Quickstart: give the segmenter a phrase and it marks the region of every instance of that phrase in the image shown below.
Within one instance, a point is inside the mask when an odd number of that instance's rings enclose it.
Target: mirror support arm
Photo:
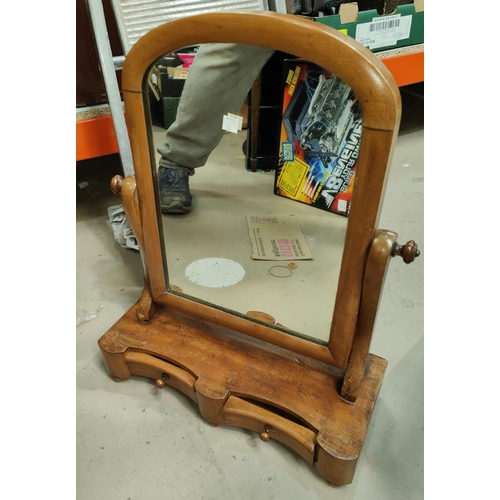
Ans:
[[[135,178],[132,176],[128,176],[124,179],[121,175],[115,175],[111,181],[111,188],[114,193],[120,195],[125,214],[136,239],[141,250],[144,248],[144,243],[139,203]],[[151,290],[149,275],[146,262],[143,259],[145,275],[145,281],[144,288],[138,303],[137,312],[137,319],[141,322],[149,322],[157,312],[161,309],[160,305],[154,302]]]
[[[365,270],[357,328],[341,391],[341,397],[350,402],[355,402],[357,398],[363,379],[378,307],[390,259],[396,243],[397,233],[385,230],[377,230],[370,248]]]
[[[411,240],[405,245],[399,245],[396,240],[398,235],[394,232],[386,230],[377,230],[371,244],[365,269],[356,335],[354,341],[341,390],[341,396],[345,401],[356,402],[364,376],[372,335],[383,287],[389,264],[390,258],[396,256],[401,256],[406,264],[410,263],[421,254],[415,242]]]

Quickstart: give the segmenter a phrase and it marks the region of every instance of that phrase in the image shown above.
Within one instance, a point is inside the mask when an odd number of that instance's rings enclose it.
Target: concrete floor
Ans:
[[[423,298],[424,242],[423,219],[424,140],[422,87],[403,89],[403,120],[392,164],[379,226],[397,232],[401,243],[414,238],[422,252],[421,257],[408,267],[399,258],[391,261],[370,351],[387,359],[389,363],[352,484],[339,488],[330,487],[303,459],[277,441],[262,442],[256,433],[232,427],[211,427],[199,414],[197,406],[185,396],[171,388],[157,389],[151,380],[134,377],[121,383],[114,382],[107,373],[97,345],[98,340],[140,296],[144,281],[139,252],[121,247],[114,239],[106,208],[121,201],[109,191],[109,179],[121,170],[117,155],[78,163],[77,168],[77,264],[76,314],[78,318],[95,311],[97,316],[76,326],[76,466],[77,499],[133,500],[138,499],[327,499],[421,499],[424,495],[424,453]],[[244,171],[243,161],[240,168],[242,178],[259,175]],[[205,170],[218,168],[209,162]],[[229,136],[223,142],[234,141],[235,136]],[[289,200],[291,208],[297,203]]]

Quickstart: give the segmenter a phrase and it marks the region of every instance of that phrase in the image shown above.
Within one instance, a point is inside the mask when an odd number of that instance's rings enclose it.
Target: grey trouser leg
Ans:
[[[246,97],[262,68],[275,51],[271,49],[237,44],[206,44],[201,47],[196,56],[185,84],[178,107],[176,120],[167,131],[165,143],[157,149],[162,156],[174,163],[191,168],[196,168],[204,165],[213,149],[218,145],[224,133],[222,126],[223,116],[228,113],[238,113]]]

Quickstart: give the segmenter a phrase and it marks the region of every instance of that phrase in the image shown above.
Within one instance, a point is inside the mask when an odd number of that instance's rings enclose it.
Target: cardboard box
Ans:
[[[283,106],[278,158],[278,164],[275,175],[275,194],[285,197],[345,216],[349,213],[362,128],[361,123],[361,110],[351,89],[341,80],[313,63],[297,59],[284,61]]]
[[[183,89],[188,70],[187,69],[175,68],[160,66],[153,66],[150,76],[150,85],[156,90],[155,94],[158,100],[164,97],[180,97]]]
[[[156,64],[151,71],[149,81],[149,86],[154,97],[150,99],[151,109],[154,118],[163,128],[168,129],[176,119],[177,110],[186,79],[189,73],[189,68],[181,67],[164,66],[160,64]]]
[[[314,19],[315,21],[332,27],[355,39],[360,43],[374,52],[424,43],[424,21],[423,0],[416,0],[415,3],[397,6],[395,11],[381,16],[377,10],[371,10],[361,11],[356,2],[341,5],[338,15],[319,17]],[[372,2],[383,5],[384,10],[390,2]]]

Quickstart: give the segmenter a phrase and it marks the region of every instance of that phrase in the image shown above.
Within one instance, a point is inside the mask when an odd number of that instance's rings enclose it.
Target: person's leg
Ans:
[[[217,146],[223,136],[222,121],[225,114],[238,112],[259,73],[274,51],[266,48],[233,44],[206,44],[200,48],[190,69],[178,107],[176,120],[166,132],[166,142],[156,149],[162,156],[159,162],[159,181],[162,212],[176,214],[187,213],[191,208],[191,195],[189,191],[189,176],[194,174],[194,169],[204,165],[213,149]]]

